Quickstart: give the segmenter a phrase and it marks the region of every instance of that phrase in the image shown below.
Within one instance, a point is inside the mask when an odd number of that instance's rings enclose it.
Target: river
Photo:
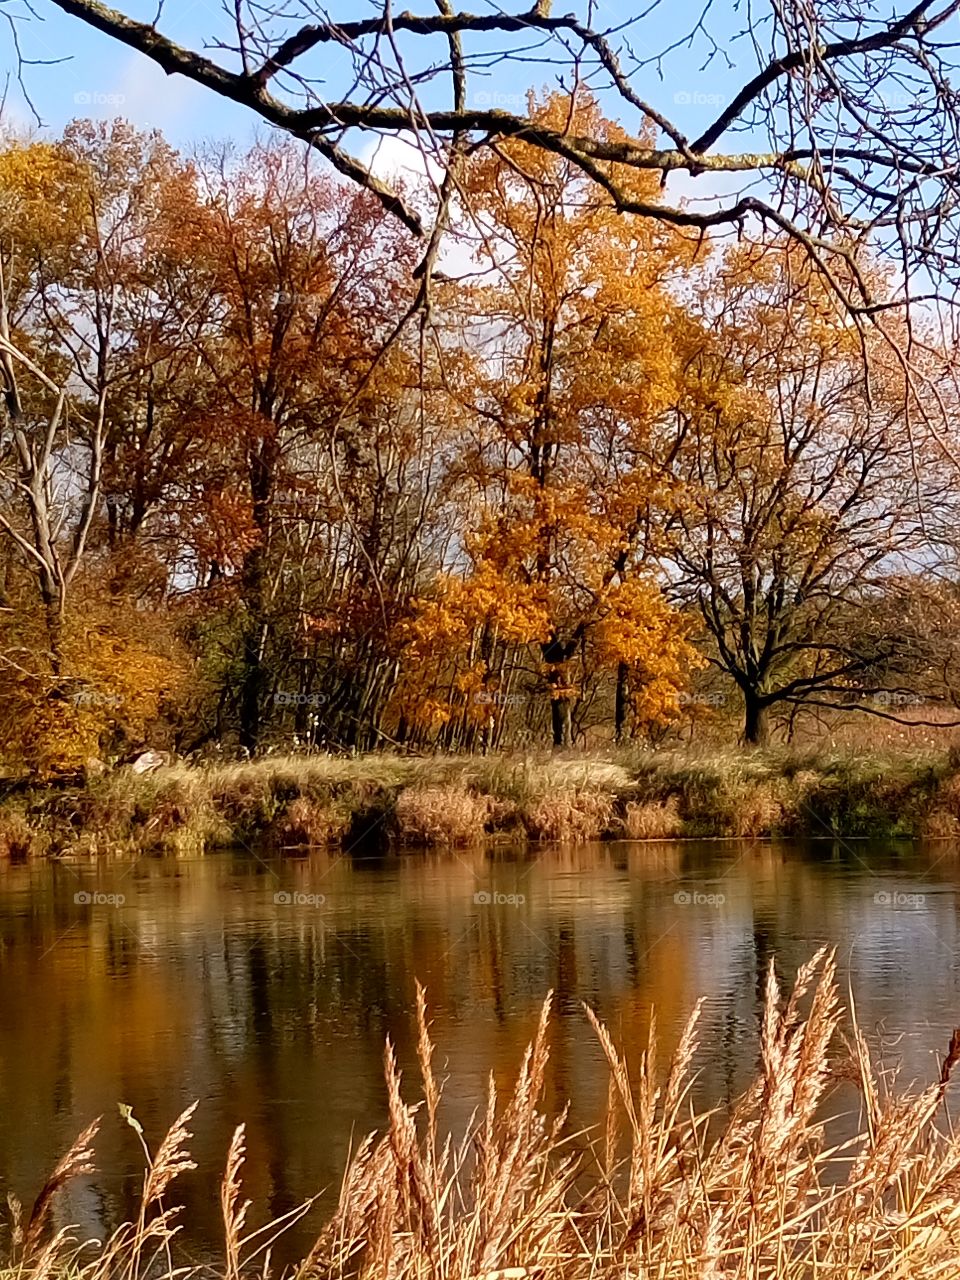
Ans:
[[[549,988],[556,992],[547,1106],[571,1099],[571,1128],[597,1122],[606,1096],[606,1075],[581,1005],[590,1004],[632,1054],[640,1052],[654,1004],[664,1056],[699,994],[706,996],[697,1091],[702,1100],[724,1102],[744,1088],[756,1066],[760,993],[771,956],[785,980],[824,941],[838,947],[842,981],[854,991],[861,1025],[904,1081],[932,1078],[960,1012],[958,846],[826,841],[806,844],[706,843],[622,844],[530,851],[495,850],[356,858],[327,853],[278,861],[241,848],[200,858],[0,865],[0,1196],[11,1190],[28,1204],[77,1132],[98,1114],[105,1118],[97,1144],[98,1171],[60,1198],[57,1219],[92,1237],[132,1212],[142,1177],[142,1151],[116,1104],[130,1104],[152,1148],[180,1110],[197,1099],[192,1150],[200,1168],[175,1184],[185,1208],[185,1256],[210,1258],[218,1241],[217,1180],[233,1128],[243,1120],[248,1132],[246,1187],[257,1223],[322,1190],[318,1205],[282,1247],[291,1256],[308,1245],[334,1197],[350,1145],[386,1120],[381,1058],[386,1036],[395,1043],[408,1096],[415,1096],[415,981],[426,986],[437,1046],[436,1065],[448,1078],[444,1121],[457,1130],[484,1095],[489,1071],[507,1087]]]

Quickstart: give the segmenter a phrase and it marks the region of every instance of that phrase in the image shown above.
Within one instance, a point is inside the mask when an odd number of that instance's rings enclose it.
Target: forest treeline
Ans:
[[[425,269],[409,234],[368,191],[346,186],[289,139],[179,154],[158,134],[115,123],[74,122],[57,140],[7,139],[0,152],[0,362],[4,386],[0,465],[0,760],[9,769],[50,773],[154,744],[181,752],[404,746],[458,750],[669,735],[680,726],[726,718],[750,744],[809,708],[854,707],[881,717],[957,700],[956,466],[949,426],[956,421],[952,357],[922,307],[854,321],[842,302],[846,281],[814,264],[795,239],[708,239],[658,220],[629,218],[570,161],[515,139],[461,158],[449,228]],[[533,103],[544,124],[614,141],[621,135],[590,98],[551,94]],[[851,251],[847,267],[861,288],[891,272],[878,254]],[[617,186],[655,203],[659,176],[624,169]]]

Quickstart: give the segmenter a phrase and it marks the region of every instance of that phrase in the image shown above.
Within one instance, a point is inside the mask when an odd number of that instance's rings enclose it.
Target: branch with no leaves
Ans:
[[[559,155],[600,186],[623,212],[699,231],[726,227],[740,232],[749,221],[793,236],[824,271],[852,313],[861,317],[891,306],[891,298],[872,298],[853,268],[863,244],[895,257],[900,274],[922,273],[936,297],[951,295],[960,272],[955,251],[960,205],[960,97],[951,87],[951,73],[960,72],[960,43],[943,33],[960,11],[960,0],[920,0],[906,12],[844,12],[791,0],[749,16],[745,42],[730,43],[743,21],[730,8],[727,31],[709,37],[702,14],[688,41],[707,37],[708,64],[722,46],[753,48],[758,65],[726,103],[719,97],[717,115],[692,141],[668,112],[636,91],[634,81],[681,48],[682,40],[642,60],[633,54],[624,29],[598,30],[577,13],[555,15],[539,0],[529,11],[472,13],[440,3],[434,13],[394,12],[387,2],[369,18],[336,21],[319,8],[283,35],[284,12],[259,5],[235,4],[233,46],[210,36],[205,45],[224,55],[218,61],[97,0],[53,0],[62,10],[152,59],[169,74],[180,74],[251,111],[318,150],[341,174],[370,191],[412,231],[428,240],[448,216],[451,184],[432,183],[436,206],[428,223],[421,203],[359,159],[345,144],[350,130],[409,137],[442,173],[470,150],[512,139]],[[483,105],[468,89],[495,73],[520,86],[544,79],[544,65],[561,84],[585,84],[605,102],[618,100],[629,119],[624,137],[584,136],[539,125],[529,112]],[[709,209],[697,209],[661,198],[639,199],[627,179],[631,170],[692,176],[733,175],[754,189],[721,196],[708,189]],[[352,87],[339,101],[321,94],[320,85],[332,82]],[[436,37],[446,37],[447,57],[437,59]],[[644,13],[624,25],[643,31]],[[730,146],[745,136],[751,146]],[[854,289],[840,285],[853,275]]]

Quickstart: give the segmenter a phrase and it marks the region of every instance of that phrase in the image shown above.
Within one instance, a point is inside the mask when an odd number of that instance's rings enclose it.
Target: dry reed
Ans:
[[[672,1280],[928,1280],[956,1275],[960,1253],[960,1137],[938,1122],[952,1071],[960,1060],[960,1030],[955,1032],[937,1079],[921,1092],[894,1094],[877,1070],[854,1017],[844,1035],[834,958],[825,948],[799,970],[791,994],[783,997],[771,966],[766,983],[757,1079],[727,1112],[697,1110],[690,1099],[698,1048],[699,1006],[693,1011],[665,1073],[658,1072],[655,1028],[633,1066],[592,1011],[585,1011],[610,1071],[606,1123],[592,1134],[567,1135],[564,1115],[548,1116],[542,1108],[548,1061],[551,1000],[547,998],[511,1091],[501,1099],[491,1077],[486,1105],[458,1139],[440,1133],[438,1117],[445,1084],[435,1074],[425,993],[417,988],[420,1101],[408,1103],[392,1045],[384,1053],[390,1124],[360,1143],[345,1172],[337,1206],[311,1250],[293,1272],[297,1280]],[[164,1259],[178,1216],[160,1200],[172,1181],[192,1166],[186,1150],[188,1111],[173,1126],[148,1163],[139,1215],[88,1257],[64,1231],[50,1233],[50,1204],[67,1180],[89,1170],[93,1125],[81,1135],[43,1188],[24,1232],[16,1215],[8,1280],[42,1280],[69,1272],[79,1280],[135,1280],[183,1274]],[[220,1195],[225,1235],[224,1280],[267,1275],[272,1242],[307,1206],[244,1237],[248,1203],[242,1200],[243,1128],[234,1133]],[[832,1090],[852,1082],[860,1088],[862,1132],[836,1144],[827,1107]]]

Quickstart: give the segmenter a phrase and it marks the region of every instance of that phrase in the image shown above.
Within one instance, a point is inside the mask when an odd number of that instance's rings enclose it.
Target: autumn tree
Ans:
[[[39,332],[44,294],[38,273],[49,252],[63,264],[65,254],[77,241],[79,211],[72,195],[72,167],[60,148],[44,144],[24,145],[9,144],[0,157],[2,193],[2,242],[0,246],[0,356],[4,385],[4,421],[0,476],[3,486],[2,528],[21,559],[42,607],[46,639],[43,645],[50,674],[57,675],[61,664],[60,637],[68,587],[80,566],[99,489],[103,433],[93,428],[90,450],[74,460],[69,447],[76,408],[67,394],[68,356]],[[68,490],[76,488],[84,498],[79,513],[74,509]]]
[[[518,730],[541,737],[545,721],[548,735],[556,739],[555,699],[549,700],[547,717],[541,716],[543,677],[540,655],[566,597],[575,608],[578,590],[587,590],[592,580],[602,582],[608,558],[607,544],[594,544],[588,530],[564,544],[577,573],[567,582],[556,581],[547,589],[532,584],[524,573],[517,573],[516,544],[509,543],[510,563],[506,569],[491,554],[479,554],[468,575],[446,574],[435,579],[406,626],[397,701],[405,740],[438,744],[447,749],[489,749],[516,744]],[[570,729],[555,745],[571,745],[574,724],[581,728],[599,692],[600,711],[593,723],[609,723],[609,700],[602,697],[603,677],[627,661],[637,676],[630,715],[638,728],[669,724],[676,718],[677,694],[700,661],[688,638],[686,621],[669,605],[653,581],[633,578],[626,582],[603,587],[603,606],[583,628],[576,688],[577,708],[564,725]],[[512,531],[521,538],[525,527],[517,521]],[[482,537],[478,547],[488,551],[490,544]]]
[[[450,505],[449,466],[458,438],[446,407],[419,382],[417,353],[399,341],[383,356],[351,414],[329,442],[315,449],[312,466],[306,454],[299,456],[299,485],[286,493],[278,515],[276,546],[283,563],[281,597],[289,605],[278,618],[273,668],[275,724],[304,743],[368,748],[394,739],[390,705],[399,676],[401,633],[413,600],[441,567],[458,522]]]
[[[575,165],[522,142],[510,142],[494,153],[481,153],[465,166],[462,179],[463,223],[457,236],[476,258],[480,281],[457,295],[461,341],[474,355],[449,373],[450,388],[470,418],[459,474],[477,521],[467,547],[471,563],[466,587],[497,596],[499,633],[533,648],[549,701],[554,745],[571,744],[575,709],[589,674],[588,648],[601,631],[605,639],[592,649],[592,658],[650,675],[644,697],[669,668],[680,682],[684,672],[671,662],[674,643],[682,649],[685,624],[677,617],[672,634],[651,573],[636,507],[646,499],[636,491],[630,509],[609,502],[611,431],[644,433],[670,399],[673,386],[671,282],[691,258],[694,246],[655,225],[630,224],[619,217],[614,202],[585,183]],[[569,124],[611,139],[621,135],[588,95],[553,94],[531,109],[547,129]],[[511,630],[502,613],[510,600],[525,623]],[[641,177],[634,184],[655,200],[652,180]],[[481,639],[477,670],[490,664]],[[645,631],[641,618],[662,620]]]
[[[156,135],[141,135],[119,122],[110,128],[76,124],[56,144],[9,144],[0,158],[0,345],[5,387],[5,423],[0,447],[1,527],[18,555],[17,585],[20,625],[7,652],[15,677],[9,692],[22,703],[17,717],[41,750],[51,702],[67,702],[66,713],[50,731],[66,735],[71,718],[80,723],[76,694],[88,677],[87,662],[103,677],[103,665],[76,643],[86,624],[86,595],[100,552],[99,525],[108,518],[105,500],[106,464],[120,407],[153,359],[143,322],[152,300],[149,229],[155,220],[160,190],[166,191],[177,169],[173,154]],[[108,688],[97,707],[116,707]],[[153,687],[145,669],[143,690]]]
[[[209,586],[230,581],[239,593],[239,665],[235,670],[240,743],[250,752],[258,747],[270,692],[271,640],[286,604],[287,570],[284,553],[293,524],[312,521],[311,495],[345,503],[337,492],[336,463],[362,415],[361,397],[409,303],[412,257],[384,228],[384,211],[364,193],[345,189],[308,163],[293,146],[263,143],[241,157],[224,150],[199,160],[197,200],[171,216],[171,252],[180,254],[198,289],[209,299],[208,322],[197,335],[193,349],[205,378],[205,389],[193,415],[196,429],[225,463],[219,474],[202,477],[196,508],[197,566]],[[297,625],[306,625],[304,607]]]
[[[740,246],[726,253],[692,298],[680,394],[657,439],[662,453],[651,464],[662,469],[667,458],[675,497],[662,531],[662,547],[673,569],[675,593],[697,607],[715,646],[710,658],[733,678],[744,699],[744,739],[752,745],[767,742],[771,710],[812,701],[847,701],[871,671],[895,661],[904,637],[855,624],[898,575],[925,562],[933,567],[953,503],[953,487],[938,444],[924,433],[915,387],[884,343],[851,327],[820,277],[789,244]],[[867,373],[860,346],[864,340],[877,347]]]

